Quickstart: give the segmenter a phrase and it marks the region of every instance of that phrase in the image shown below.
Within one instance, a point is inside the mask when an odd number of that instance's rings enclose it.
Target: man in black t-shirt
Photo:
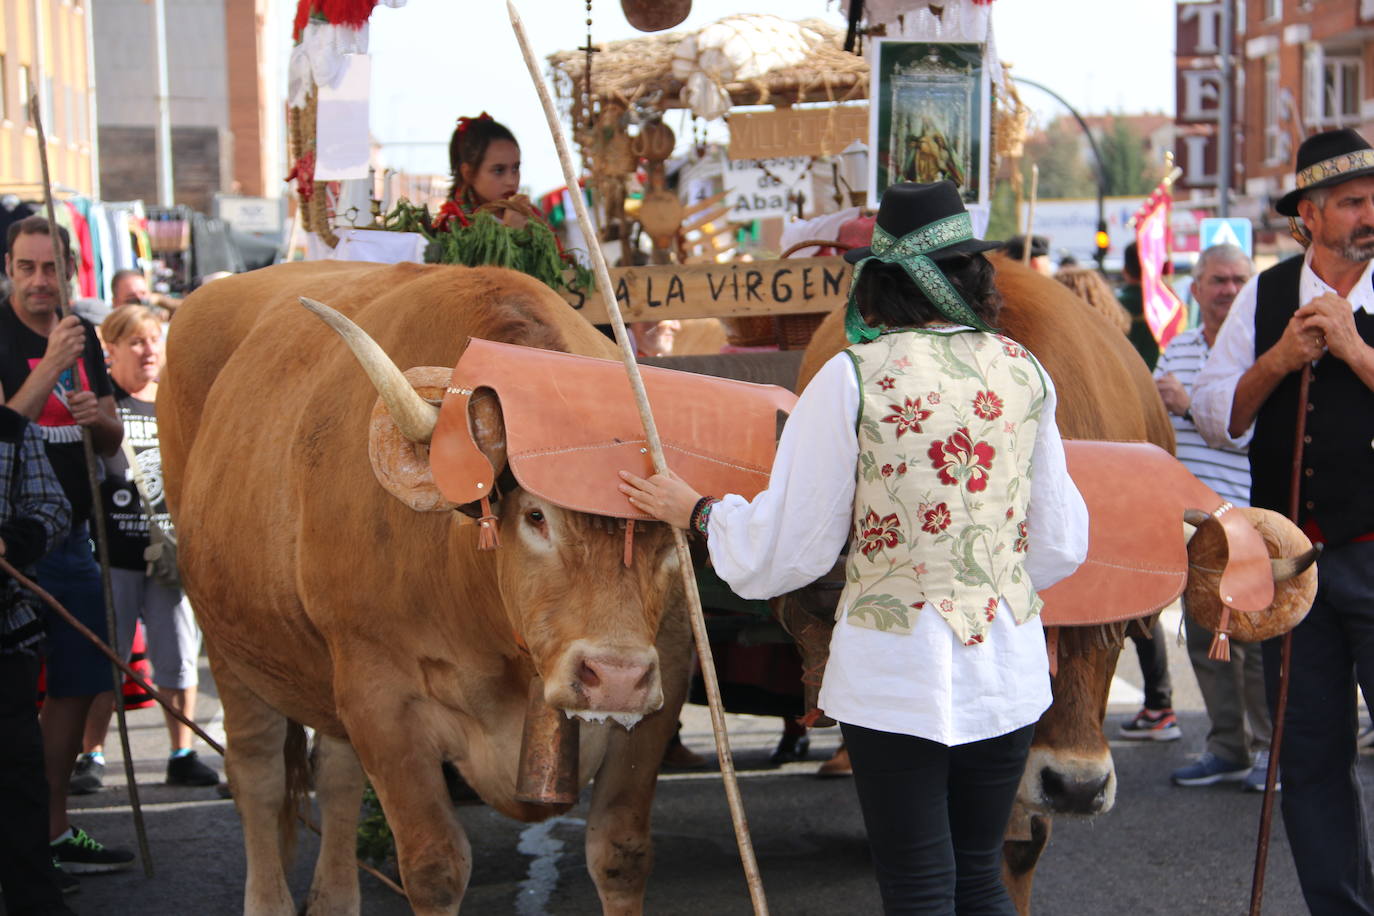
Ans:
[[[67,272],[59,277],[47,220],[32,216],[9,226],[5,266],[14,290],[0,309],[0,376],[7,407],[35,422],[42,433],[49,461],[72,508],[72,530],[37,565],[37,581],[102,639],[106,632],[101,576],[92,552],[87,523],[92,503],[82,442],[82,427],[89,429],[96,454],[107,456],[118,450],[123,434],[95,328],[75,316],[59,317],[59,284],[69,282],[73,267],[66,230],[57,228]],[[73,874],[89,874],[126,868],[134,859],[130,852],[105,848],[68,822],[65,804],[72,763],[79,751],[86,715],[94,696],[113,687],[110,664],[98,650],[55,615],[48,622],[47,694],[41,716],[45,761],[50,793],[49,830],[54,859]]]

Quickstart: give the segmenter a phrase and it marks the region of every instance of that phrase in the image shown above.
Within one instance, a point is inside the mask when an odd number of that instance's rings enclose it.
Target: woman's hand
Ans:
[[[658,473],[646,480],[622,469],[620,476],[623,482],[619,486],[620,491],[626,494],[632,506],[641,511],[678,528],[686,529],[690,523],[692,510],[702,497],[671,470]]]

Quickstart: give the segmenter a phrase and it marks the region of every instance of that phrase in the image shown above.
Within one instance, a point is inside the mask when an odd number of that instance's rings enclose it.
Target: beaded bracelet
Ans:
[[[688,531],[693,534],[699,535],[704,541],[708,535],[709,516],[712,508],[719,500],[708,496],[698,500],[693,509],[689,519]]]

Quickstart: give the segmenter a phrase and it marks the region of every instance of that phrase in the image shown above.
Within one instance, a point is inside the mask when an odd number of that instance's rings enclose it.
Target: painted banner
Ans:
[[[1171,249],[1169,224],[1172,199],[1168,191],[1161,187],[1152,193],[1136,216],[1136,241],[1139,255],[1144,316],[1151,331],[1162,350],[1185,325],[1187,312],[1181,301],[1167,283],[1164,275],[1169,266]]]

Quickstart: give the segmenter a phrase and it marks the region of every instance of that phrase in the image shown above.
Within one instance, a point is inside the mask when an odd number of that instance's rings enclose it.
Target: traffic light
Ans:
[[[1105,221],[1099,220],[1095,235],[1096,251],[1094,257],[1097,264],[1100,271],[1109,248],[1110,240]]]

